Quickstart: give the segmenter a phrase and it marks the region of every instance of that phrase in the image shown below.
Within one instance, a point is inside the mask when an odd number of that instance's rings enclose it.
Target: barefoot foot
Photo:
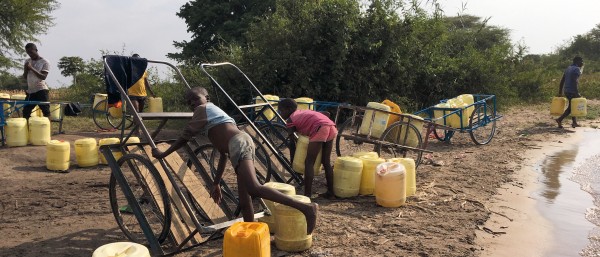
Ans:
[[[558,128],[563,128],[562,123],[562,122],[557,119],[555,121],[557,122],[558,126]]]
[[[334,193],[327,191],[329,192],[327,192],[320,194],[319,193],[319,197],[322,197],[329,200],[333,200],[337,199],[337,198]]]
[[[572,128],[580,127],[580,125],[576,123],[573,123],[572,126]]]
[[[305,212],[305,216],[307,224],[307,235],[313,234],[312,233],[315,228],[318,215],[318,204],[316,203],[310,203],[309,205],[310,210],[306,213]]]

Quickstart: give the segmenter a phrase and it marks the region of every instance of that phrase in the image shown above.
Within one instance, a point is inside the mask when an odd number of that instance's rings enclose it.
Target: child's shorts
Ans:
[[[229,157],[233,167],[237,169],[240,161],[245,160],[254,160],[255,148],[254,143],[252,139],[247,133],[241,132],[231,138],[228,145],[229,153]]]
[[[338,131],[335,125],[322,125],[322,126],[318,128],[316,132],[309,138],[309,142],[325,142],[333,140],[337,135]]]

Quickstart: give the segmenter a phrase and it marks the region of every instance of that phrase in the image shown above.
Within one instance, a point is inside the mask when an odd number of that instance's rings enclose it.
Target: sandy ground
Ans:
[[[489,145],[475,146],[467,134],[457,134],[450,144],[432,141],[429,148],[435,152],[431,155],[432,161],[420,166],[417,171],[417,195],[408,198],[406,205],[400,208],[385,208],[376,206],[374,197],[366,196],[335,200],[315,199],[320,205],[320,220],[313,237],[313,248],[296,254],[278,251],[273,245],[273,256],[359,256],[368,254],[374,256],[507,256],[498,254],[505,248],[519,249],[520,256],[540,256],[544,246],[540,237],[524,236],[524,231],[537,230],[536,236],[545,236],[549,225],[538,216],[528,192],[534,189],[532,163],[547,149],[549,143],[557,144],[576,133],[577,129],[557,129],[547,113],[548,106],[514,107],[503,113],[505,117],[498,124],[497,134]],[[94,249],[104,244],[125,239],[115,222],[108,203],[108,181],[111,171],[105,166],[81,169],[75,165],[73,153],[71,173],[56,173],[45,170],[45,147],[28,146],[13,148],[0,147],[0,229],[2,236],[0,243],[0,256],[90,256]],[[221,256],[222,240],[216,240],[176,256]],[[85,137],[109,137],[115,134],[77,133],[58,136],[54,138],[72,141]],[[598,126],[598,121],[582,121],[583,126]],[[323,191],[323,183],[318,182],[317,191]],[[534,238],[537,244],[528,243]],[[524,248],[532,251],[523,254]],[[536,229],[529,229],[522,223]],[[322,181],[322,176],[315,179]]]

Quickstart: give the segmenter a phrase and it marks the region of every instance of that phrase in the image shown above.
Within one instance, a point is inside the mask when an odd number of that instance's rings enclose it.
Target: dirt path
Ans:
[[[548,116],[546,106],[512,108],[498,124],[497,134],[488,146],[475,146],[466,134],[455,135],[451,144],[432,142],[429,148],[435,151],[431,158],[436,165],[421,165],[417,171],[417,195],[409,198],[406,206],[394,209],[378,207],[373,197],[360,197],[331,201],[320,198],[314,200],[320,204],[320,222],[313,237],[314,243],[312,248],[300,254],[287,254],[272,247],[274,256],[430,256],[478,256],[483,248],[476,244],[476,230],[483,225],[490,216],[490,210],[486,207],[500,186],[507,184],[518,186],[522,182],[514,181],[514,173],[519,171],[526,151],[537,148],[540,143],[559,137],[567,137],[573,130],[559,130]],[[84,169],[76,168],[73,153],[71,173],[53,173],[45,169],[45,147],[28,147],[0,148],[0,229],[2,236],[0,243],[0,256],[90,256],[94,249],[104,244],[125,239],[115,222],[108,203],[108,181],[111,171],[105,166]],[[222,241],[218,240],[177,256],[220,256]],[[54,137],[71,141],[84,137],[108,137],[112,134],[79,133]],[[583,126],[598,126],[597,122],[583,121]],[[318,191],[325,186],[321,182],[317,186]]]

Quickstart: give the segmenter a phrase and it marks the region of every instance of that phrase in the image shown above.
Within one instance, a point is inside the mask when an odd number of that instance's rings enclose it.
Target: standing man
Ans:
[[[564,94],[567,99],[568,107],[560,117],[556,119],[559,128],[563,128],[562,124],[562,120],[566,117],[571,113],[571,100],[574,98],[580,97],[578,90],[578,86],[579,78],[582,73],[583,68],[584,64],[582,57],[576,56],[573,60],[573,62],[565,71],[560,82],[559,87],[559,96],[563,96],[563,88],[564,90]],[[579,127],[576,120],[576,117],[572,117],[572,128]]]
[[[148,76],[145,70],[144,73],[140,79],[132,86],[128,90],[128,95],[131,100],[133,105],[138,113],[143,111],[147,95],[147,90],[154,96],[155,96],[150,87],[147,77]],[[132,57],[136,58],[140,58],[139,54],[133,54]]]
[[[26,79],[28,87],[26,91],[26,101],[36,101],[49,102],[49,89],[45,80],[48,74],[50,65],[49,62],[38,54],[38,50],[36,45],[32,43],[28,43],[25,47],[26,52],[30,58],[25,61],[23,77]],[[23,108],[23,117],[27,119],[31,116],[31,112],[37,104],[25,105]],[[48,104],[40,104],[39,107],[42,111],[45,117],[50,117],[50,109]]]

